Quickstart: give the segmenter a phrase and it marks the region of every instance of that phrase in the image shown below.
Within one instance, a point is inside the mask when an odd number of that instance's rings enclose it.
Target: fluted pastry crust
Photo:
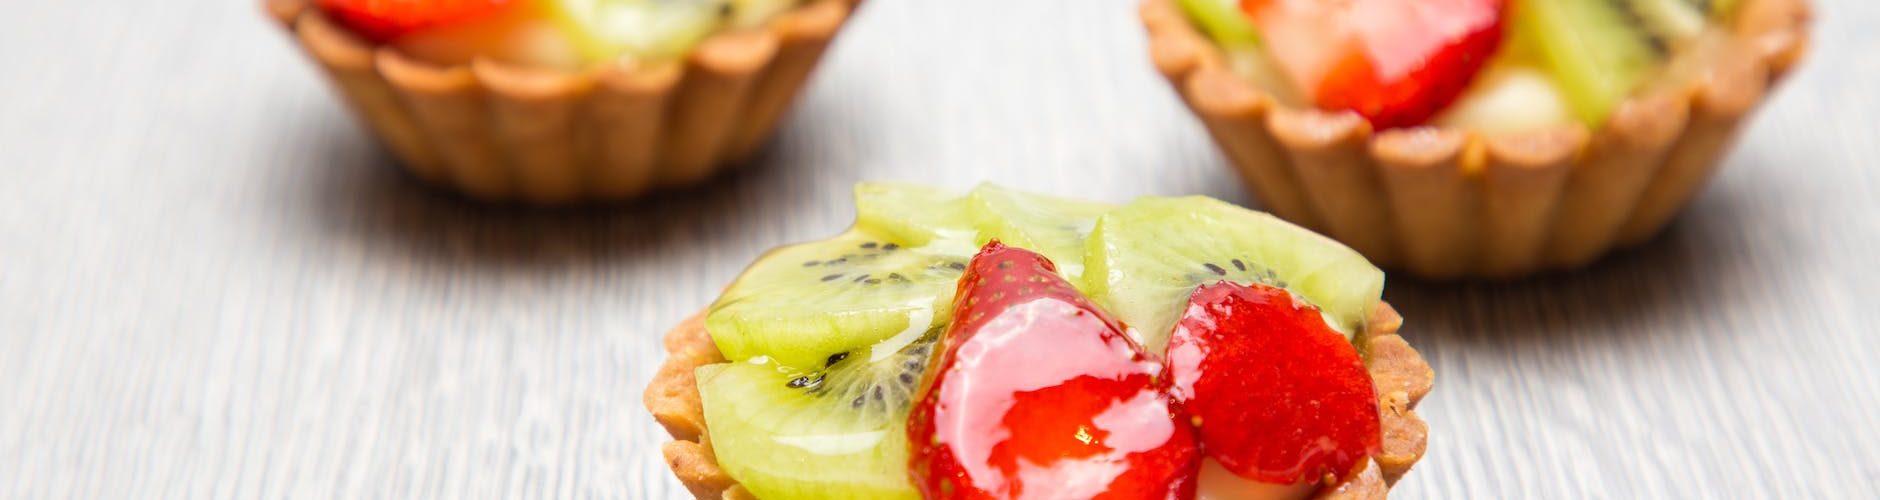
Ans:
[[[859,0],[812,0],[778,15],[759,28],[714,33],[679,61],[658,64],[606,63],[575,71],[526,67],[484,59],[461,65],[439,65],[363,40],[331,22],[306,0],[263,0],[268,14],[293,33],[298,44],[322,68],[357,117],[416,177],[482,200],[556,204],[627,199],[658,189],[691,185],[749,157],[770,134]]]
[[[1139,13],[1148,31],[1150,59],[1198,116],[1253,193],[1271,212],[1343,241],[1381,265],[1429,278],[1508,277],[1585,265],[1614,248],[1641,243],[1658,233],[1707,181],[1743,123],[1773,85],[1793,68],[1807,48],[1810,8],[1807,0],[1747,0],[1740,8],[1725,42],[1730,57],[1713,57],[1688,85],[1658,85],[1628,99],[1595,131],[1579,125],[1492,138],[1449,127],[1422,127],[1376,131],[1356,114],[1286,106],[1228,69],[1221,51],[1189,22],[1173,0],[1144,0]]]
[[[1389,489],[1423,456],[1427,445],[1427,425],[1413,410],[1433,386],[1434,372],[1424,358],[1398,334],[1403,319],[1387,304],[1380,303],[1370,316],[1356,342],[1375,385],[1380,405],[1384,448],[1351,479],[1321,490],[1316,496],[1322,499],[1356,500],[1385,498]],[[694,372],[699,366],[726,361],[705,329],[702,311],[669,331],[663,339],[668,357],[644,393],[644,405],[675,439],[662,445],[663,455],[677,478],[699,499],[747,499],[753,497],[724,472],[713,455]]]

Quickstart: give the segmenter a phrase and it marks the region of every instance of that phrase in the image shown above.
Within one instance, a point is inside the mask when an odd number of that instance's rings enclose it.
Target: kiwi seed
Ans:
[[[800,389],[808,387],[817,386],[824,380],[825,374],[817,374],[813,377],[809,376],[803,376],[792,379],[786,385],[791,388]]]

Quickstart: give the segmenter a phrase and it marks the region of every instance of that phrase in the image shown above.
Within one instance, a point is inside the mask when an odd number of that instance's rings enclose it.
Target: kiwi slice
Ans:
[[[974,233],[972,222],[965,213],[961,196],[954,191],[928,186],[882,182],[858,183],[854,189],[858,227],[883,235],[890,240],[902,245],[915,246],[928,245],[937,241],[970,242]],[[972,249],[965,249],[969,256]]]
[[[1625,0],[1625,5],[1638,24],[1648,32],[1660,46],[1675,46],[1700,34],[1708,23],[1707,14],[1708,2],[1704,0]]]
[[[913,342],[883,356],[870,356],[867,350],[833,355],[816,371],[806,372],[770,363],[742,362],[703,366],[696,373],[713,451],[720,465],[756,497],[772,500],[836,498],[920,498],[907,477],[909,454],[904,426],[940,329],[934,328]]]
[[[754,25],[795,4],[797,0],[553,0],[547,3],[551,17],[576,43],[585,57],[596,60],[625,55],[645,59],[670,59],[683,54],[714,31],[728,27],[746,27]]]
[[[786,366],[802,368],[820,367],[827,357],[889,339],[900,339],[903,345],[948,318],[956,282],[971,255],[936,251],[934,247],[906,247],[862,230],[853,230],[831,239],[782,247],[758,259],[712,305],[704,322],[710,334],[727,359],[742,360],[764,356]],[[970,248],[970,242],[944,248]]]
[[[1083,271],[1084,243],[1095,227],[1097,218],[1116,207],[1110,204],[1080,201],[1018,191],[983,183],[966,197],[967,208],[978,231],[977,241],[982,244],[992,239],[997,239],[1008,245],[1036,251],[1051,259],[1065,278],[1075,283]]]
[[[1263,213],[1255,212],[1203,196],[1172,198],[1143,198],[1103,215],[1086,244],[1084,291],[1130,326],[1151,352],[1160,352],[1194,289],[1199,285],[1224,281],[1281,286],[1321,308],[1331,325],[1349,335],[1361,329],[1364,318],[1380,299],[1384,281],[1383,273],[1355,251],[1335,241]]]
[[[1247,16],[1241,9],[1239,0],[1179,0],[1179,4],[1183,11],[1205,32],[1218,43],[1225,46],[1249,46],[1256,47],[1261,43],[1257,30]]]
[[[1623,7],[1610,0],[1519,0],[1513,9],[1513,32],[1526,34],[1540,56],[1542,64],[1557,81],[1577,119],[1591,126],[1598,126],[1619,102],[1629,95],[1661,58],[1645,32],[1631,22]]]

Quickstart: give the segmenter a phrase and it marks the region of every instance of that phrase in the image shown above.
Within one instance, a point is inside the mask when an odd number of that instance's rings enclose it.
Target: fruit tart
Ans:
[[[1345,242],[1377,263],[1430,278],[1505,277],[1585,265],[1616,247],[1641,243],[1660,231],[1705,183],[1743,123],[1777,81],[1791,71],[1807,46],[1808,4],[1799,0],[1144,0],[1140,13],[1148,29],[1151,59],[1197,115],[1251,190],[1275,214]]]
[[[965,194],[907,185],[863,184],[856,189],[857,222],[850,230],[826,240],[781,247],[759,258],[705,311],[666,334],[668,359],[644,394],[647,407],[675,438],[662,449],[674,473],[698,498],[1043,498],[1190,499],[1380,498],[1424,453],[1428,428],[1412,410],[1434,382],[1430,366],[1396,333],[1401,321],[1380,298],[1384,274],[1354,250],[1276,218],[1203,197],[1145,198],[1121,206],[1073,201],[983,185]]]
[[[264,0],[268,13],[291,31],[304,51],[319,64],[356,116],[416,177],[479,199],[551,204],[626,199],[657,189],[690,185],[750,156],[772,132],[826,48],[859,0]]]

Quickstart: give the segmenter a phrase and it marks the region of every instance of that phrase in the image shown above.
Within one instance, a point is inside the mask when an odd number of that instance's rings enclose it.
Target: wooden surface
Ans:
[[[771,245],[835,234],[853,216],[846,192],[857,179],[900,179],[964,186],[983,180],[1052,193],[1121,201],[1137,195],[1204,193],[1250,203],[1194,121],[1148,66],[1132,1],[871,0],[834,50],[779,136],[755,165],[708,187],[620,208],[554,212],[487,209],[431,192],[400,175],[345,116],[306,62],[247,0],[158,2],[12,2],[0,16],[0,411],[0,498],[391,498],[681,497],[656,451],[666,438],[640,407],[640,391],[661,359],[657,335],[711,298],[743,265]],[[1822,4],[1815,53],[1764,112],[1717,180],[1663,238],[1583,272],[1512,284],[1449,286],[1393,280],[1386,295],[1409,320],[1405,333],[1438,367],[1438,385],[1422,411],[1432,424],[1431,453],[1398,491],[1407,498],[1880,498],[1880,305],[1880,99],[1880,3],[1843,0]]]

